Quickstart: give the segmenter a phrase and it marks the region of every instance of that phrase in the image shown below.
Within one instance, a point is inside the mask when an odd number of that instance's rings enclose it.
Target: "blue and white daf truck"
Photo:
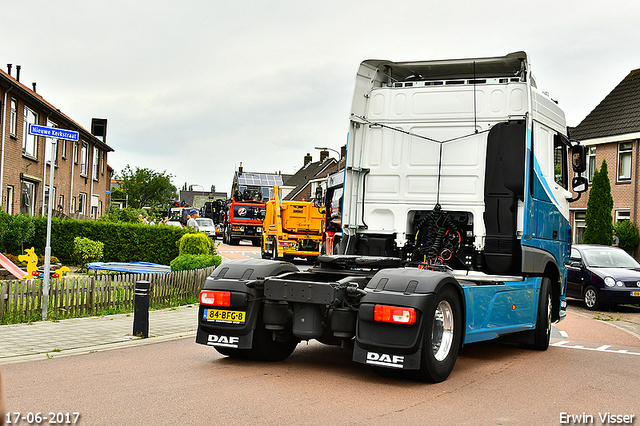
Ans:
[[[196,341],[231,357],[277,361],[287,359],[300,341],[314,339],[326,344],[353,348],[353,360],[380,369],[393,369],[432,383],[445,380],[453,370],[460,346],[501,337],[538,350],[547,350],[552,322],[561,320],[566,313],[564,264],[570,252],[569,202],[586,190],[584,146],[569,141],[564,114],[556,103],[537,88],[527,53],[519,52],[500,57],[410,62],[365,60],[358,70],[351,114],[343,190],[341,254],[319,256],[315,266],[303,272],[289,262],[257,259],[226,261],[205,280],[200,296],[199,323]],[[569,165],[577,175],[569,182]]]

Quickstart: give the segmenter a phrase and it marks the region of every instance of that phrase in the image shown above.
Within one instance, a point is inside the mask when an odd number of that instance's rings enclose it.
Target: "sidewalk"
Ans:
[[[197,326],[198,305],[187,305],[181,307],[149,311],[149,337],[145,339],[132,336],[134,313],[112,315],[97,317],[76,318],[57,321],[41,321],[29,324],[0,325],[0,364],[22,362],[91,352],[137,345],[148,344],[184,337],[195,337]]]

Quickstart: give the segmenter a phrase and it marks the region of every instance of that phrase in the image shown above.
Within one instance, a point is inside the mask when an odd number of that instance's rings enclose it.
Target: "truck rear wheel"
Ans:
[[[462,310],[459,295],[450,285],[441,290],[436,295],[432,311],[426,313],[424,329],[424,340],[421,357],[421,365],[417,376],[422,380],[436,383],[444,381],[449,375],[454,367],[460,345],[462,333]]]
[[[540,294],[538,309],[538,316],[536,326],[534,333],[534,342],[532,346],[532,349],[544,351],[548,349],[551,334],[552,312],[551,287],[551,281],[547,276],[542,279]]]

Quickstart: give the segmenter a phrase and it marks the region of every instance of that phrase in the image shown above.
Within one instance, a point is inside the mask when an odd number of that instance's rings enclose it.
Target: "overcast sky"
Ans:
[[[0,0],[2,18],[1,67],[22,65],[20,81],[29,87],[36,81],[39,94],[88,130],[93,116],[108,119],[107,142],[114,150],[107,161],[118,174],[127,164],[171,174],[174,185],[192,184],[229,192],[236,167],[242,162],[245,171],[293,173],[303,165],[303,156],[311,152],[315,162],[320,156],[315,146],[327,146],[336,150],[345,144],[355,75],[360,62],[368,58],[398,61],[498,56],[521,50],[529,53],[539,88],[558,100],[565,112],[568,125],[575,126],[632,70],[640,67],[640,0],[589,2],[573,0],[533,1],[373,1],[327,0],[320,1],[190,0],[172,1]]]

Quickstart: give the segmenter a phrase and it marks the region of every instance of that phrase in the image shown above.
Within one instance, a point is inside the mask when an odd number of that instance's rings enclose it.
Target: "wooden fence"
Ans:
[[[189,298],[198,298],[201,287],[215,267],[202,269],[189,271],[177,271],[164,274],[131,274],[88,276],[80,278],[56,279],[50,280],[48,311],[48,318],[69,318],[93,314],[110,310],[133,310],[135,282],[142,280],[151,282],[150,307],[161,306]],[[41,318],[42,306],[42,291],[43,281],[38,279],[20,281],[0,281],[0,323],[27,321]]]

